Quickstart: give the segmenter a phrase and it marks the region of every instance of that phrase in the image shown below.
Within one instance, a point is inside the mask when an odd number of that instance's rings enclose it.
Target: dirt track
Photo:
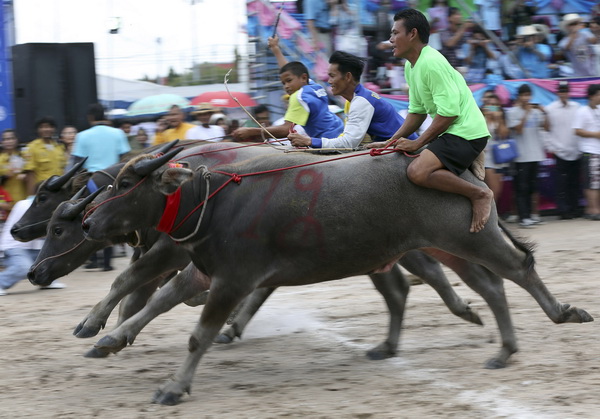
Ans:
[[[72,330],[97,301],[107,293],[116,272],[90,272],[79,269],[64,279],[68,289],[37,291],[25,280],[0,299],[0,418],[72,418],[93,417],[128,418],[306,417],[408,418],[419,417],[600,418],[600,362],[598,268],[600,260],[600,223],[577,221],[553,221],[534,230],[518,231],[538,243],[536,255],[538,271],[549,288],[560,300],[588,310],[596,319],[594,323],[554,325],[526,292],[507,280],[506,289],[520,347],[505,370],[486,370],[481,367],[498,349],[499,337],[493,316],[482,300],[448,271],[448,276],[461,296],[469,300],[484,320],[485,327],[469,324],[452,315],[428,285],[412,286],[398,357],[382,361],[368,361],[363,354],[382,340],[387,331],[387,317],[383,301],[366,276],[312,286],[281,289],[275,293],[248,328],[243,340],[227,346],[213,346],[197,370],[191,396],[185,396],[179,406],[167,407],[149,403],[154,390],[179,366],[186,354],[188,336],[202,308],[178,307],[155,320],[143,331],[132,346],[107,359],[88,359],[81,356],[103,335],[85,340],[71,336]],[[122,269],[128,260],[119,257],[115,265]],[[108,329],[116,322],[116,312],[109,320]]]

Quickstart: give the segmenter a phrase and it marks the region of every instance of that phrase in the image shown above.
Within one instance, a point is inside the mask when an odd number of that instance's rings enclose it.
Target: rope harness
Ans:
[[[245,177],[264,175],[326,163],[361,156],[379,156],[401,152],[408,157],[415,158],[419,155],[412,155],[402,151],[391,148],[397,141],[392,141],[383,148],[366,151],[350,155],[340,156],[323,160],[273,169],[241,174],[215,170],[210,172],[206,166],[202,165],[195,169],[195,171],[202,171],[202,177],[205,181],[205,198],[188,213],[184,217],[176,226],[175,220],[179,211],[181,200],[181,186],[172,194],[168,195],[163,213],[156,229],[169,235],[171,239],[177,242],[182,242],[188,240],[198,232],[207,207],[206,203],[229,184],[233,182],[240,184]],[[193,232],[182,238],[176,238],[172,234],[180,228],[199,208],[203,208]],[[107,203],[130,194],[149,177],[145,176],[128,191],[105,200],[87,211],[83,218],[83,222],[98,208]],[[203,155],[216,152],[221,152],[253,146],[262,145],[262,143],[253,143],[251,144],[205,151],[191,154],[171,161],[173,163],[192,156]],[[210,188],[211,172],[229,177],[224,183],[211,193]]]
[[[30,268],[30,271],[35,271],[39,265],[40,265],[48,260],[49,260],[63,256],[73,251],[83,244],[86,240],[84,237],[78,244],[71,248],[59,254],[53,255],[45,258],[40,261],[34,265]]]

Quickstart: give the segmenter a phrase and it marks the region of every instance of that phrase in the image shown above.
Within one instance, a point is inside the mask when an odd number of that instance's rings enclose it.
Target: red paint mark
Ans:
[[[316,246],[322,254],[325,252],[322,223],[314,216],[315,210],[322,187],[323,179],[323,174],[313,169],[304,169],[298,173],[295,179],[294,184],[299,191],[312,192],[312,196],[305,215],[294,219],[284,226],[280,232],[277,241],[281,247],[286,247],[286,236],[290,235],[297,226],[303,226],[302,232],[300,238],[299,243],[310,243],[311,232],[316,238]]]
[[[237,151],[233,149],[229,149],[221,150],[219,146],[215,145],[209,145],[205,147],[210,151],[210,152],[205,155],[205,157],[216,161],[209,167],[212,168],[216,166],[228,164],[232,163],[236,161],[238,157]]]
[[[266,208],[279,184],[283,173],[281,172],[277,172],[272,174],[263,176],[259,176],[254,179],[257,181],[269,180],[271,183],[262,203],[261,204],[249,227],[241,236],[245,238],[257,239],[259,237],[256,231],[258,225],[264,213]]]

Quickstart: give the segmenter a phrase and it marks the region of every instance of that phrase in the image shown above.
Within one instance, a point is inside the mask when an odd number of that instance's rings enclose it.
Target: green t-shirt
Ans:
[[[485,119],[476,102],[463,76],[451,66],[442,54],[430,46],[424,46],[414,68],[407,60],[405,67],[405,75],[409,88],[409,113],[428,114],[433,118],[437,115],[447,117],[458,116],[446,132],[470,140],[490,136]]]

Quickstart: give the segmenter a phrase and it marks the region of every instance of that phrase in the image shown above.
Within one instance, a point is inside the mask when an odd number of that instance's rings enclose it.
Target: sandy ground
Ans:
[[[185,396],[180,406],[168,407],[149,403],[154,390],[175,371],[186,355],[188,336],[202,309],[180,306],[154,320],[138,337],[134,345],[106,359],[87,359],[82,356],[103,334],[91,339],[77,339],[70,333],[95,303],[105,295],[116,273],[78,270],[64,279],[68,289],[39,291],[23,280],[9,294],[0,298],[0,418],[131,418],[304,417],[397,418],[434,417],[489,418],[600,418],[600,364],[598,266],[600,259],[600,223],[575,220],[550,222],[535,229],[519,231],[538,243],[537,255],[538,271],[549,288],[560,300],[586,309],[598,320],[594,323],[553,325],[526,291],[507,281],[506,290],[521,349],[504,370],[485,370],[482,364],[498,350],[499,338],[495,322],[483,300],[460,282],[452,272],[447,273],[457,292],[472,303],[483,319],[485,327],[469,324],[450,314],[434,291],[427,285],[412,286],[398,357],[382,361],[368,361],[364,353],[384,338],[388,321],[384,304],[366,276],[311,286],[279,289],[251,323],[242,341],[229,345],[215,345],[205,357],[196,374],[191,396]],[[129,260],[122,258],[114,260],[121,270]],[[108,329],[114,327],[116,312],[109,320]]]

